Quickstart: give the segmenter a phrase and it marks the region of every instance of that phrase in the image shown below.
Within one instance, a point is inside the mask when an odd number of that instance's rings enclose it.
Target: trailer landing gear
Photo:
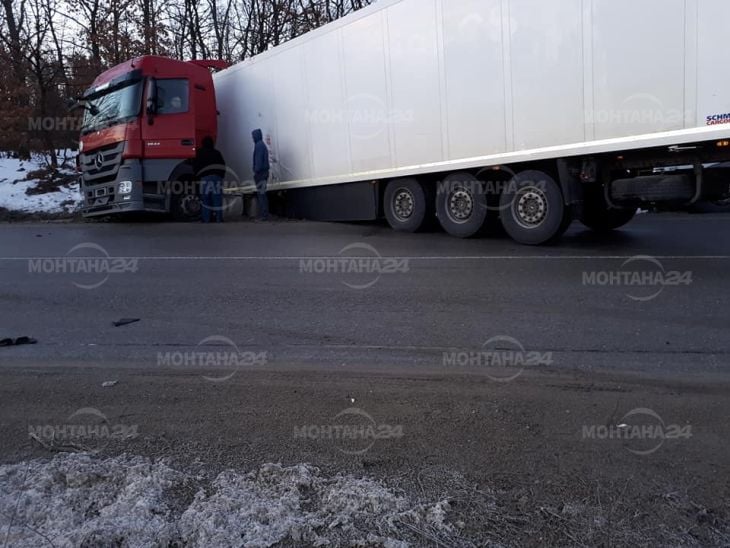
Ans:
[[[500,206],[502,224],[509,236],[519,243],[529,245],[541,245],[557,239],[566,231],[572,220],[570,209],[566,207],[560,187],[550,175],[540,171],[524,171],[516,175],[510,183],[508,189],[501,195]]]

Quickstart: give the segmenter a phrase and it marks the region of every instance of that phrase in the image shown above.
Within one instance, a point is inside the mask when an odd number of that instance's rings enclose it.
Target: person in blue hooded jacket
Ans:
[[[253,162],[254,180],[256,185],[259,209],[259,218],[262,220],[267,220],[269,214],[268,209],[267,186],[270,171],[269,154],[268,148],[263,140],[263,135],[261,129],[257,129],[252,132],[253,139],[255,144],[253,158]]]

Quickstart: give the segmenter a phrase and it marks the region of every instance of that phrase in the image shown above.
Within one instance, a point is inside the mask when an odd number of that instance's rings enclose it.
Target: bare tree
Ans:
[[[147,54],[166,55],[181,59],[214,58],[235,62],[263,52],[288,40],[348,14],[369,4],[372,0],[0,0],[0,61],[11,70],[0,82],[1,120],[3,131],[0,148],[20,149],[24,147],[45,149],[55,165],[54,145],[68,146],[72,141],[71,132],[51,132],[46,126],[29,129],[28,122],[33,115],[42,118],[67,116],[62,100],[78,95],[104,70],[135,56]]]

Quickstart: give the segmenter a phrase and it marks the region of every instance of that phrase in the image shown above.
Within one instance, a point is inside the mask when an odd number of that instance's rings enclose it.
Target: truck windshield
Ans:
[[[139,115],[141,103],[142,81],[130,82],[122,87],[111,88],[108,93],[94,94],[88,102],[88,107],[85,112],[82,133],[84,134],[127,121]]]

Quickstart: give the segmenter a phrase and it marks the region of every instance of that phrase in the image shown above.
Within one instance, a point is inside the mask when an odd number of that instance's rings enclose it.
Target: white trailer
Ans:
[[[468,238],[498,218],[514,240],[537,245],[559,237],[575,217],[594,229],[614,229],[630,221],[637,207],[645,204],[672,209],[702,200],[720,200],[730,193],[730,178],[708,164],[730,161],[730,50],[726,25],[730,18],[730,2],[723,0],[379,0],[371,6],[217,74],[214,78],[219,111],[219,146],[233,171],[245,182],[251,171],[251,130],[261,128],[272,155],[272,191],[285,191],[289,214],[323,220],[368,220],[384,215],[396,230],[419,231],[434,215],[449,234]],[[689,166],[668,172],[666,166]]]

